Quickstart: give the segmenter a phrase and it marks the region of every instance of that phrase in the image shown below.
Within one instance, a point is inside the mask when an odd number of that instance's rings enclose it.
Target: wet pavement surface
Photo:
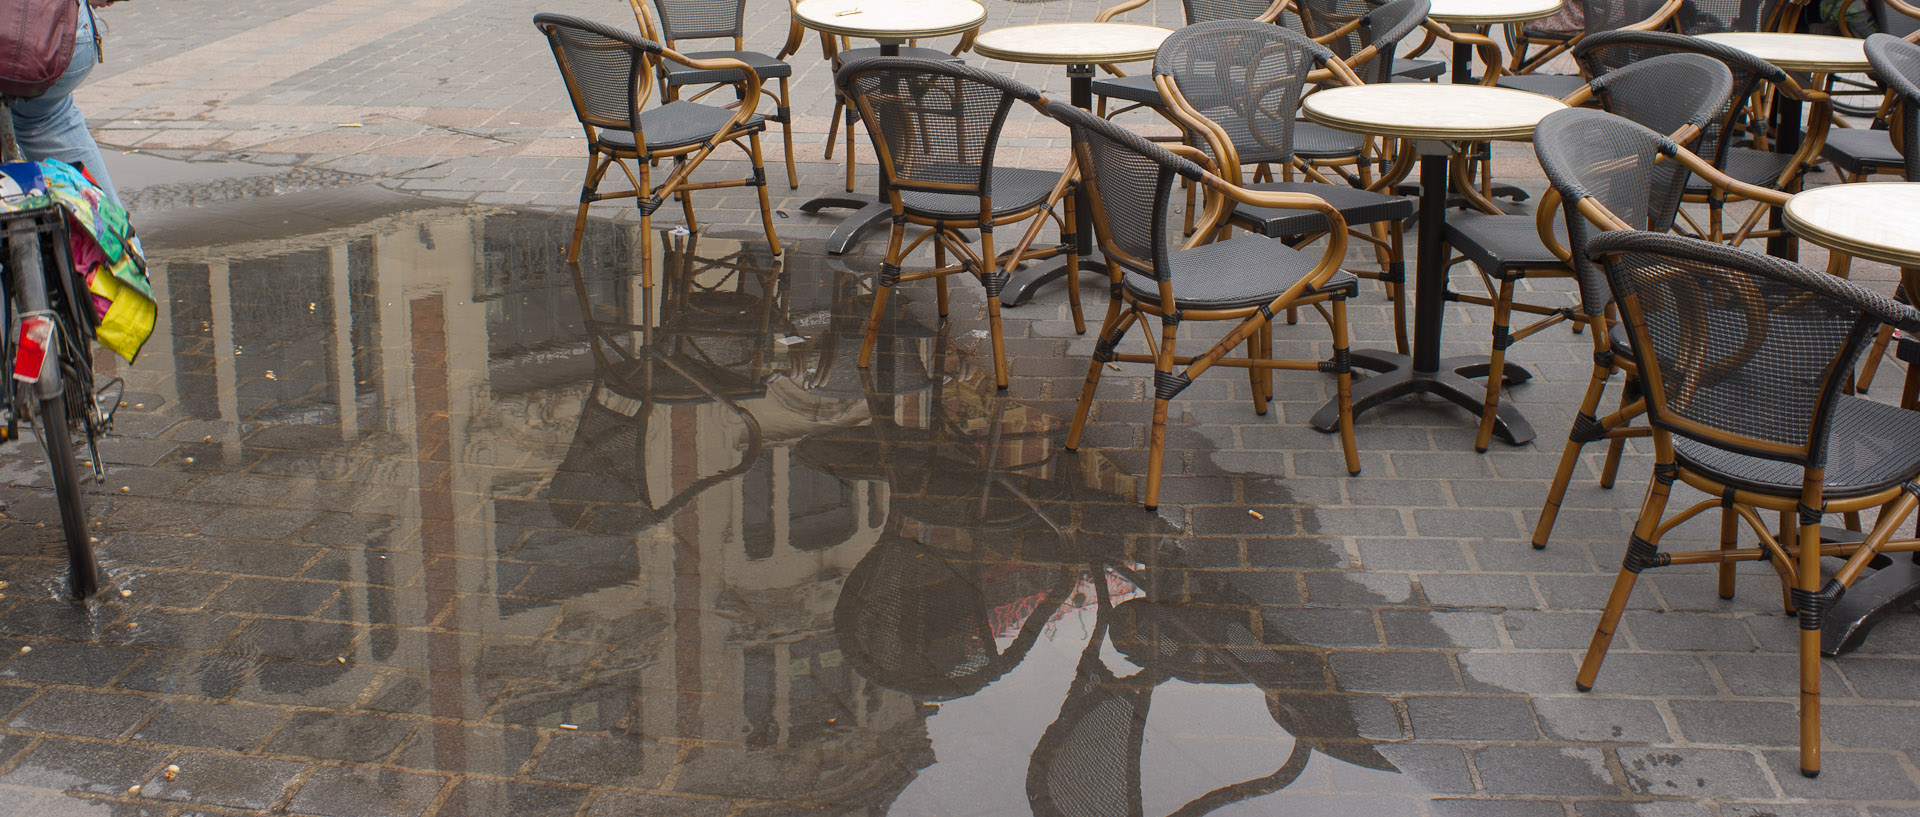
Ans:
[[[1176,404],[1162,508],[1140,510],[1147,376],[1109,372],[1081,451],[1060,447],[1093,339],[1072,335],[1058,289],[1007,315],[1013,388],[994,390],[976,288],[956,278],[952,320],[935,316],[931,286],[904,287],[870,369],[855,366],[876,257],[829,258],[807,237],[776,259],[751,227],[657,236],[656,287],[641,287],[638,224],[594,221],[578,267],[563,262],[570,217],[417,199],[296,167],[156,178],[133,194],[152,257],[162,325],[136,365],[111,367],[130,384],[90,505],[112,589],[85,608],[62,602],[57,517],[31,446],[0,452],[0,816],[61,815],[1042,815],[1899,815],[1920,813],[1919,621],[1897,615],[1860,652],[1827,663],[1827,774],[1811,782],[1794,773],[1794,627],[1764,566],[1742,572],[1739,598],[1720,602],[1705,571],[1650,572],[1594,693],[1575,694],[1572,678],[1626,538],[1648,458],[1630,454],[1617,491],[1596,489],[1591,450],[1548,551],[1524,545],[1585,375],[1587,339],[1554,333],[1513,353],[1541,377],[1511,395],[1541,430],[1541,444],[1474,455],[1466,416],[1418,399],[1375,410],[1358,424],[1365,474],[1347,478],[1335,439],[1305,426],[1333,382],[1316,373],[1280,373],[1275,412],[1255,417],[1243,376],[1202,377]],[[1371,284],[1355,307],[1356,346],[1387,339],[1384,302]],[[1279,332],[1282,351],[1325,354],[1325,331],[1311,319]],[[1485,317],[1459,308],[1450,342],[1484,347]]]

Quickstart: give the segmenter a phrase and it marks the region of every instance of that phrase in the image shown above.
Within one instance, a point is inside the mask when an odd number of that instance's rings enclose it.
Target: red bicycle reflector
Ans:
[[[53,341],[54,322],[44,316],[29,316],[22,319],[12,374],[16,380],[36,384],[41,375],[48,350]]]

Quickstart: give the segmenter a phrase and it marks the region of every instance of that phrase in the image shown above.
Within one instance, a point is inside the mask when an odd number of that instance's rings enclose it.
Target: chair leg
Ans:
[[[1068,451],[1077,450],[1102,372],[1107,362],[1098,350],[1115,348],[1132,322],[1122,319],[1121,302],[1117,297],[1110,300],[1108,310],[1099,330],[1095,353],[1092,357],[1081,395],[1077,404],[1064,446]]]
[[[773,221],[773,210],[768,192],[760,137],[758,133],[750,134],[751,157],[754,177],[758,181],[756,185],[764,230],[773,255],[777,257],[782,254],[782,248],[776,233]]]
[[[1387,284],[1387,293],[1392,302],[1394,329],[1397,352],[1403,356],[1411,356],[1407,325],[1405,256],[1403,246],[1404,226],[1396,223],[1389,231],[1392,259],[1391,279]]]
[[[1544,549],[1550,536],[1579,457],[1588,439],[1581,430],[1582,424],[1597,424],[1596,413],[1607,382],[1612,372],[1612,366],[1595,365],[1588,388],[1584,395],[1557,468],[1531,540],[1534,549]]]
[[[1245,342],[1244,349],[1246,357],[1250,365],[1246,368],[1255,414],[1261,416],[1267,415],[1268,403],[1263,393],[1263,376],[1267,369],[1259,365],[1263,358],[1260,331],[1256,330]]]
[[[1626,442],[1625,438],[1615,437],[1609,441],[1608,448],[1604,458],[1598,485],[1604,489],[1613,489]],[[1624,385],[1619,407],[1623,409],[1631,404],[1636,395],[1638,388],[1636,380],[1629,379]]]
[[[578,208],[573,233],[569,247],[567,259],[569,263],[577,263],[580,248],[582,243],[590,205],[590,200],[597,192],[598,185],[613,161],[610,157],[605,164],[598,163],[598,155],[590,152],[588,171],[583,182],[582,193],[582,200]]]
[[[1076,334],[1085,335],[1086,327],[1079,285],[1079,261],[1078,244],[1077,240],[1070,243],[1066,261],[1067,265],[1066,288],[1068,293],[1071,316]],[[1075,198],[1070,191],[1064,198],[1065,228],[1069,233],[1077,233],[1079,216],[1075,208]]]
[[[849,105],[844,112],[846,120],[844,129],[845,149],[845,191],[850,192],[855,191],[856,159],[854,137],[854,130],[857,119],[857,112]]]
[[[1653,557],[1657,546],[1657,530],[1667,503],[1671,477],[1660,477],[1661,470],[1673,468],[1672,446],[1669,439],[1656,432],[1657,466],[1642,505],[1636,528],[1602,616],[1576,678],[1576,688],[1583,692],[1591,690],[1639,573]]]
[[[1511,342],[1509,326],[1514,287],[1513,278],[1504,278],[1494,303],[1491,350],[1484,403],[1475,442],[1476,452],[1484,453],[1488,448],[1493,430],[1503,379],[1505,351]]]
[[[948,286],[946,276],[935,278],[937,315],[944,322],[949,316],[949,297]],[[947,255],[945,245],[937,235],[932,241],[935,268],[944,268],[947,264]]]
[[[1820,696],[1821,674],[1821,611],[1810,604],[1803,604],[1799,610],[1800,739],[1800,770],[1804,777],[1816,777],[1821,769],[1821,705]],[[1822,584],[1819,519],[1799,519],[1797,580],[1795,585],[1804,598],[1819,592]],[[1821,506],[1821,483],[1815,480],[1803,493],[1802,506],[1817,508]],[[1807,473],[1818,480],[1822,471],[1811,470]]]
[[[1717,588],[1719,597],[1723,600],[1732,600],[1736,593],[1736,570],[1737,563],[1732,557],[1732,551],[1738,546],[1738,517],[1730,505],[1723,505],[1720,516],[1720,534],[1721,560],[1717,567]]]
[[[1868,351],[1863,357],[1856,384],[1857,392],[1864,393],[1869,390],[1882,360],[1891,342],[1893,331],[1891,325],[1882,325]]]
[[[1003,391],[1008,388],[1008,367],[1005,355],[1000,296],[1006,278],[994,261],[997,257],[993,231],[989,226],[981,230],[980,241],[980,259],[977,271],[985,290],[989,327],[989,339],[993,354],[996,387]]]
[[[1348,316],[1344,297],[1335,297],[1332,307],[1332,326],[1338,414],[1338,427],[1349,475],[1358,475],[1361,470],[1355,435],[1351,393],[1352,378],[1350,361]]]
[[[869,366],[890,291],[895,282],[898,272],[905,229],[905,224],[896,223],[891,226],[887,252],[876,284],[874,300],[856,366],[863,369]]]
[[[788,78],[782,77],[780,81],[780,96],[778,102],[779,106],[776,113],[781,123],[785,162],[789,179],[790,190],[798,189],[797,168],[792,136],[793,119],[790,104],[791,98]]]
[[[829,130],[826,139],[823,156],[824,160],[832,160],[845,104],[844,98],[837,91],[835,95],[834,106],[829,118]]]
[[[1155,394],[1149,430],[1149,459],[1143,505],[1148,512],[1156,511],[1164,461],[1166,431],[1170,400]],[[1162,341],[1156,365],[1156,374],[1172,375],[1178,323],[1162,322]]]
[[[653,256],[652,249],[654,238],[651,222],[651,214],[646,207],[642,205],[640,222],[642,283],[643,289],[650,290],[653,285]],[[641,197],[638,201],[644,202],[653,189],[651,182],[651,162],[638,162],[640,183],[637,187]]]

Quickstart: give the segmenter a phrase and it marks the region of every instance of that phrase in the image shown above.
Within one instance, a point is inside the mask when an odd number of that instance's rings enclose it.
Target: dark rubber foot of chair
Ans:
[[[1818,770],[1811,770],[1801,769],[1801,774],[1805,777],[1810,779],[1819,777],[1820,771]]]
[[[1723,594],[1719,597],[1724,601],[1730,601],[1735,598],[1735,594]]]
[[[1007,385],[999,385],[995,388],[999,391],[1004,392],[1008,390],[1009,386]]]
[[[1485,447],[1480,446],[1476,446],[1476,453],[1484,454],[1488,449]]]
[[[1531,543],[1531,548],[1537,551],[1545,549],[1547,543],[1541,542],[1535,542]]]
[[[1576,687],[1577,691],[1584,693],[1591,691],[1592,687],[1588,685],[1583,685],[1576,682]]]
[[[1153,513],[1157,512],[1157,506],[1143,506],[1144,511],[1148,513]]]

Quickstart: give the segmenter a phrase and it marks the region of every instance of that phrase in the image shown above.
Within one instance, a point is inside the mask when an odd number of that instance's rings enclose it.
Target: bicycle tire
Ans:
[[[79,465],[75,457],[65,396],[56,396],[34,400],[38,413],[35,424],[44,444],[66,541],[69,565],[69,592],[74,598],[85,599],[97,594],[100,584],[100,571],[88,527],[79,474]]]

